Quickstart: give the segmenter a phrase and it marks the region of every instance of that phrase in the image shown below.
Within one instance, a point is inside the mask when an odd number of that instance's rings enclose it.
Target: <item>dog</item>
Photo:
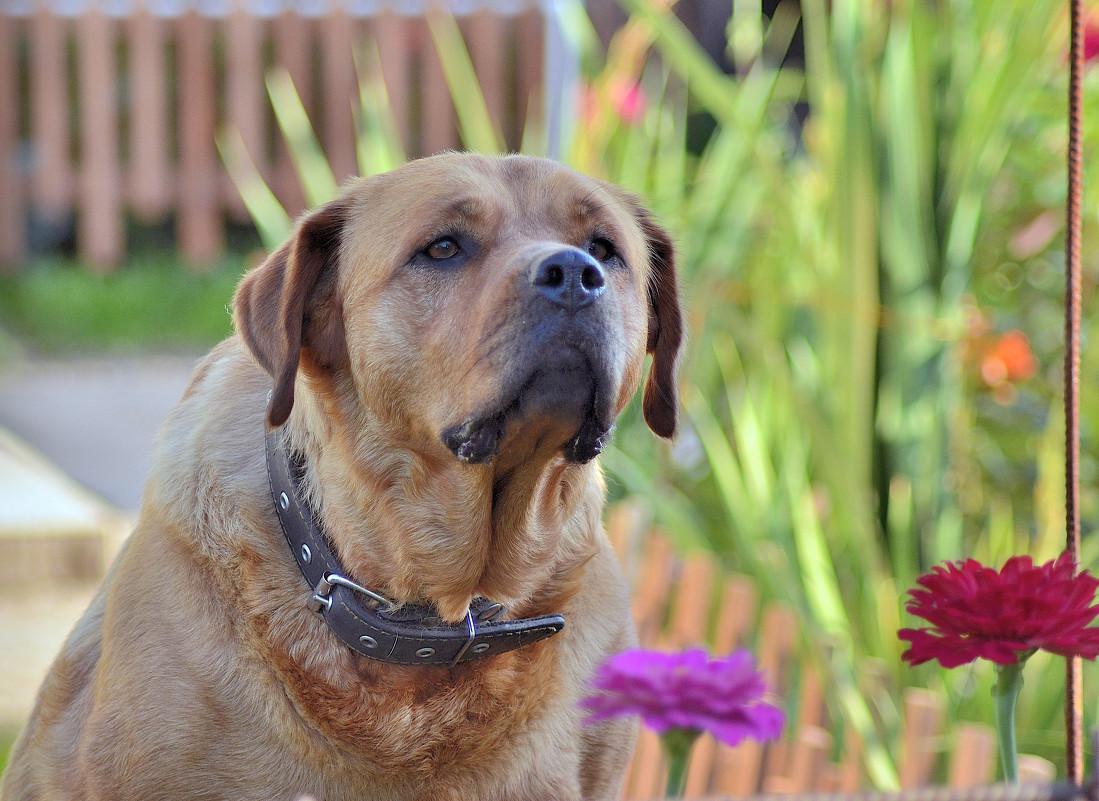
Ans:
[[[289,241],[242,279],[234,299],[235,334],[201,360],[184,395],[161,429],[139,519],[94,600],[53,663],[3,779],[2,801],[41,799],[524,799],[617,799],[636,736],[636,722],[624,718],[587,726],[577,705],[600,661],[636,643],[625,584],[600,524],[605,490],[595,459],[653,357],[643,392],[643,415],[655,434],[671,438],[677,425],[676,370],[684,335],[671,239],[636,201],[621,190],[546,160],[450,153],[348,184],[338,198],[300,219]]]

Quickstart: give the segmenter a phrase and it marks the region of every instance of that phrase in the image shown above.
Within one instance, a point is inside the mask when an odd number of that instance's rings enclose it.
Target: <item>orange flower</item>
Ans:
[[[1037,371],[1037,362],[1030,347],[1028,339],[1022,331],[1012,330],[1000,336],[982,356],[980,362],[980,373],[985,384],[994,389],[1008,383],[1017,383],[1032,377]]]

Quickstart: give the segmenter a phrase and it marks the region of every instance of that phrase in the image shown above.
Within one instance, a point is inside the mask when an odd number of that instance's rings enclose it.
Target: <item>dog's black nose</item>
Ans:
[[[579,249],[569,248],[554,253],[536,266],[531,277],[531,282],[540,293],[556,305],[575,310],[590,304],[603,294],[606,282],[603,267],[593,258]]]

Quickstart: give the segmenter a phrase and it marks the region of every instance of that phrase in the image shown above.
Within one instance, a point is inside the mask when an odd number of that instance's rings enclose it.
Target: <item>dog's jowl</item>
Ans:
[[[636,732],[621,720],[585,727],[576,704],[599,661],[635,642],[624,583],[600,525],[604,490],[596,460],[623,408],[644,380],[643,414],[656,435],[672,437],[677,424],[675,372],[683,334],[671,241],[634,199],[617,189],[545,160],[448,154],[349,184],[339,198],[302,218],[290,240],[242,280],[233,304],[237,335],[217,346],[199,365],[182,400],[162,427],[139,521],[97,596],[53,663],[3,781],[3,799],[368,799],[615,799]]]

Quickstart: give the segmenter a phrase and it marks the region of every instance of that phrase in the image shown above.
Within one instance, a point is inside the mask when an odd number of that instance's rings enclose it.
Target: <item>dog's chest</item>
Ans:
[[[458,773],[474,776],[504,762],[527,759],[533,743],[549,745],[553,731],[563,730],[561,717],[573,715],[571,700],[561,697],[560,682],[555,682],[555,643],[547,642],[454,669],[393,666],[349,656],[345,663],[349,673],[336,683],[305,675],[299,665],[281,665],[287,693],[301,718],[327,741],[368,771],[383,776],[401,776],[417,783],[464,783]]]

